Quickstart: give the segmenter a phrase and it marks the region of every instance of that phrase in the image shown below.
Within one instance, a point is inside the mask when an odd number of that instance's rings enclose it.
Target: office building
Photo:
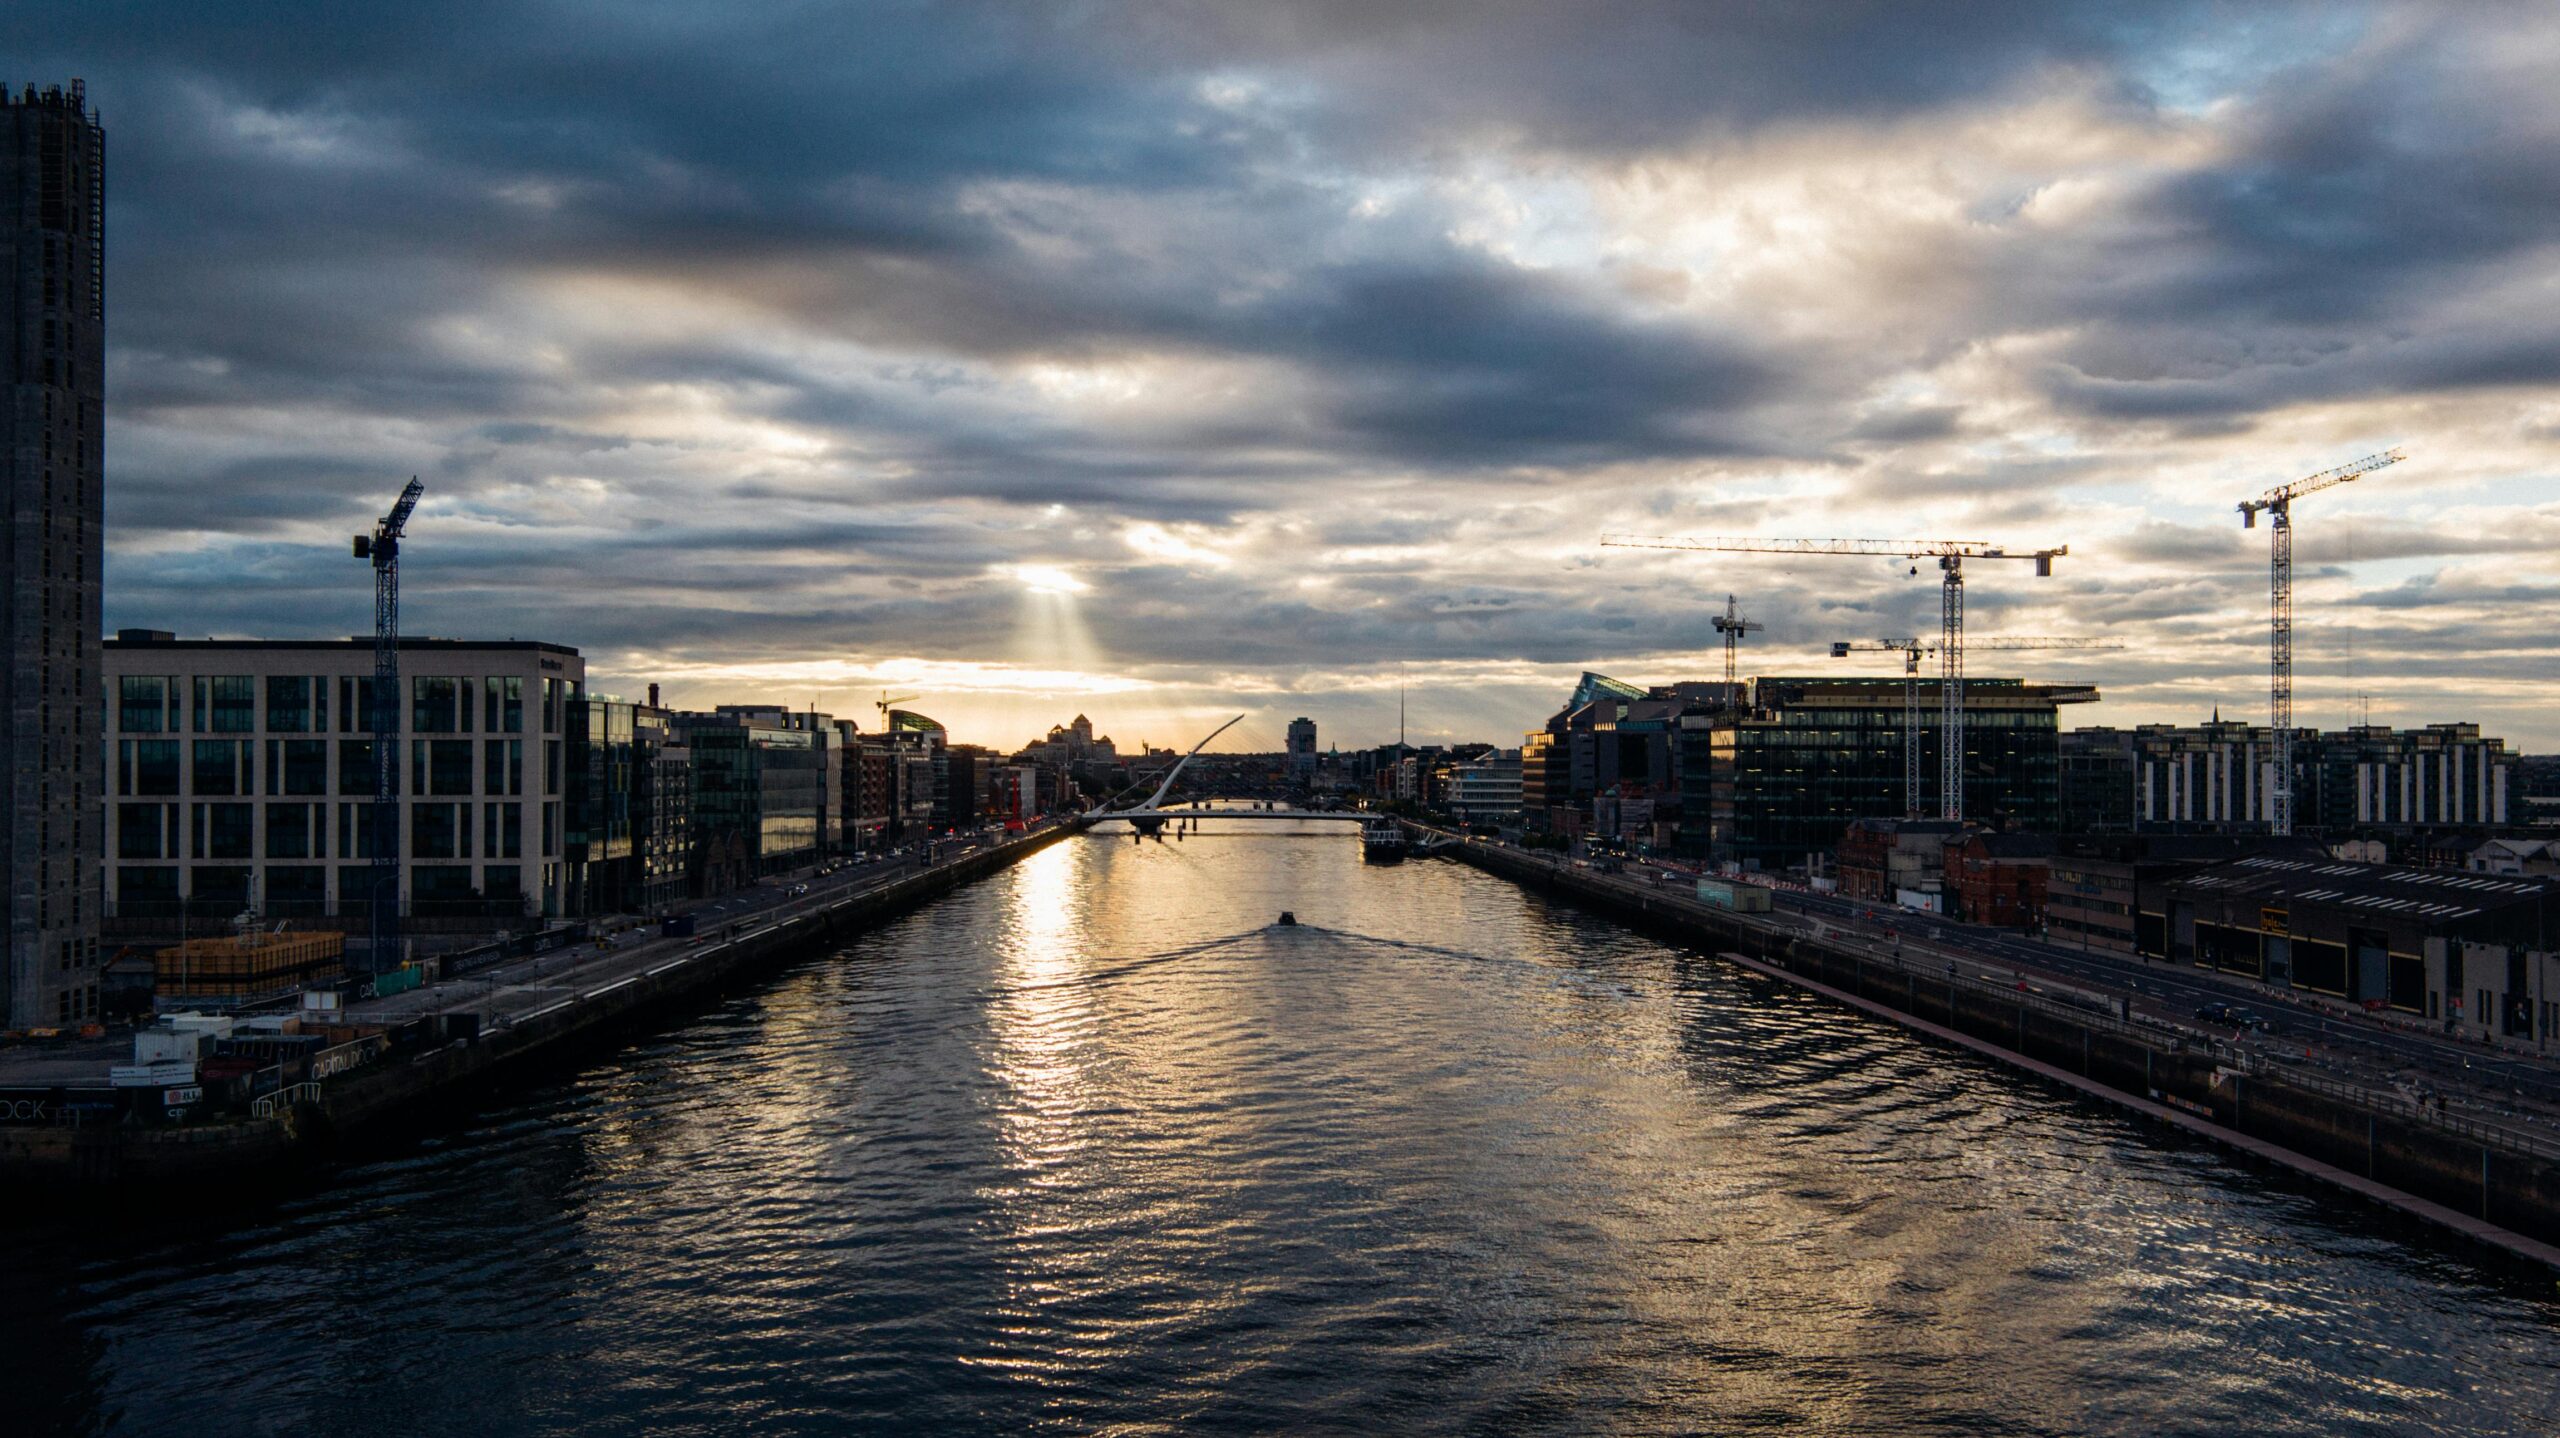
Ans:
[[[570,881],[565,911],[580,915],[659,912],[684,902],[691,860],[691,751],[673,727],[673,716],[663,709],[610,696],[592,695],[570,702],[566,863]]]
[[[98,1017],[101,896],[97,805],[102,782],[98,734],[103,412],[103,132],[78,80],[67,89],[0,91],[0,255],[10,286],[12,325],[5,359],[6,405],[0,407],[0,479],[7,487],[0,548],[1,726],[5,726],[6,784],[0,784],[0,907],[8,942],[0,974],[0,1022],[15,1028],[75,1023]]]
[[[1463,820],[1476,823],[1509,824],[1519,821],[1523,803],[1523,758],[1520,750],[1495,751],[1473,760],[1460,762],[1451,767],[1446,801],[1449,808]]]
[[[1585,672],[1561,709],[1541,729],[1525,736],[1521,751],[1524,818],[1530,826],[1570,837],[1592,835],[1651,844],[1657,836],[1657,815],[1677,814],[1680,792],[1676,770],[1677,729],[1683,717],[1722,710],[1722,685],[1677,684],[1644,689],[1597,673]],[[1608,824],[1598,823],[1599,807],[1606,807]]]
[[[2060,736],[2060,832],[2071,834],[2110,834],[2130,832],[2135,826],[2135,781],[2137,757],[2132,734],[2110,726],[2069,731]]]
[[[1310,718],[1302,716],[1291,720],[1286,729],[1287,761],[1290,777],[1302,783],[1312,781],[1318,765],[1318,733],[1316,723]]]
[[[1834,850],[1853,820],[1903,817],[1906,811],[1904,772],[1905,684],[1898,678],[1772,678],[1754,680],[1749,710],[1731,711],[1708,728],[1707,782],[1711,856],[1755,867],[1784,868]],[[2087,685],[2032,685],[2016,679],[1978,678],[1966,683],[1964,817],[1985,827],[2050,833],[2061,818],[2058,707],[2097,700],[2097,690]],[[1936,813],[1940,731],[1936,681],[1921,683],[1922,769],[1931,782],[1921,797],[1921,812]]]
[[[103,646],[109,781],[104,799],[107,937],[118,943],[164,938],[246,912],[293,920],[297,928],[348,929],[360,945],[370,899],[374,651],[372,640],[180,640],[163,631],[124,630]],[[565,911],[570,728],[584,699],[584,661],[575,649],[552,644],[411,638],[400,641],[402,702],[396,755],[405,927],[418,950]]]
[[[829,778],[822,732],[832,732],[832,721],[825,716],[765,706],[729,704],[708,712],[680,711],[670,715],[670,728],[689,750],[692,788],[693,891],[698,898],[715,896],[816,858]]]

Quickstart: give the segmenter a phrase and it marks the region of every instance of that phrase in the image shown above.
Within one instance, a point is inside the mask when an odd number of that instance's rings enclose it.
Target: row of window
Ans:
[[[321,795],[330,793],[329,740],[263,740],[263,791],[259,786],[261,740],[117,740],[114,759],[116,795],[127,797],[176,796],[183,791],[198,796]],[[524,740],[409,740],[406,792],[423,795],[521,796],[524,792]],[[378,792],[373,740],[337,740],[337,794],[370,796]],[[544,741],[543,793],[561,793],[561,740]],[[400,791],[398,740],[394,740],[394,791]],[[181,772],[182,744],[191,763]]]
[[[115,858],[126,860],[194,858],[243,859],[259,857],[257,810],[265,808],[263,857],[269,859],[329,858],[329,803],[214,803],[174,804],[121,803],[116,806],[113,840]],[[425,860],[474,857],[475,836],[480,857],[513,858],[522,856],[525,840],[522,803],[411,803],[404,859]],[[372,803],[336,803],[336,858],[367,859],[373,856]],[[559,805],[546,803],[540,806],[540,853],[554,850],[558,833]]]
[[[473,865],[421,865],[407,869],[411,900],[518,899],[523,895],[522,866],[490,863],[475,870]],[[328,868],[321,866],[273,865],[256,869],[257,901],[273,913],[278,906],[326,903]],[[147,913],[153,905],[175,905],[181,898],[179,869],[173,866],[129,865],[117,869],[117,906],[127,914]],[[204,903],[246,904],[250,899],[252,869],[244,867],[198,866],[191,869],[187,896]],[[339,898],[358,902],[371,896],[371,879],[368,870],[352,867],[339,870]]]
[[[288,676],[220,675],[170,676],[126,675],[116,680],[115,708],[121,733],[329,733],[332,689],[336,692],[337,733],[365,733],[375,729],[375,680],[366,676]],[[406,730],[415,733],[470,733],[476,728],[487,733],[520,733],[525,731],[525,680],[516,676],[412,676]],[[541,692],[543,732],[559,732],[564,700],[576,695],[560,678],[545,678]],[[265,724],[259,723],[262,696]]]

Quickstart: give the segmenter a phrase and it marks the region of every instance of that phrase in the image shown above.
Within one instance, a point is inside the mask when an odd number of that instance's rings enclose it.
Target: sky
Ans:
[[[1121,742],[1183,746],[1238,711],[1235,747],[1275,749],[1298,713],[1344,748],[1410,737],[1518,743],[1589,667],[1641,684],[1721,674],[1713,617],[1738,596],[1748,673],[1899,673],[1892,656],[1830,659],[1831,641],[1929,632],[1935,572],[1896,560],[1604,549],[1603,533],[1965,539],[2070,552],[2041,580],[2023,563],[1971,567],[1970,634],[2103,638],[2116,652],[1975,657],[1972,671],[2099,684],[2066,724],[2264,718],[2267,536],[2240,528],[2239,499],[2394,444],[2410,458],[2298,510],[2297,713],[2305,724],[2477,722],[2529,752],[2560,748],[2560,458],[2560,10],[2527,4],[1587,3],[1259,0],[1254,4],[231,4],[20,1],[0,11],[0,77],[86,84],[108,130],[108,624],[227,636],[356,635],[370,624],[370,576],[346,546],[414,472],[428,489],[403,558],[409,632],[575,644],[596,688],[692,705],[769,700],[872,720],[884,692],[1002,747],[1084,712]]]

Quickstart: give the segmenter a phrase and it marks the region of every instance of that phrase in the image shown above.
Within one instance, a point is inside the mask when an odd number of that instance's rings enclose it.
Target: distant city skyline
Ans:
[[[346,636],[368,624],[365,578],[343,549],[413,471],[429,486],[405,563],[414,632],[576,644],[607,689],[663,683],[672,703],[786,697],[857,718],[886,686],[968,735],[1032,735],[1081,706],[1128,742],[1169,743],[1243,707],[1269,735],[1310,707],[1340,743],[1393,729],[1393,688],[1412,684],[1412,734],[1500,740],[1540,721],[1583,668],[1651,684],[1718,673],[1711,613],[1730,590],[1757,620],[1745,673],[1887,672],[1826,657],[1829,642],[1930,629],[1935,587],[1897,565],[1602,551],[1602,531],[1960,537],[2072,548],[2050,580],[1987,574],[1972,589],[1976,632],[2105,635],[2124,653],[2024,673],[2098,683],[2093,724],[2264,716],[2265,543],[2232,509],[2267,486],[2397,443],[2409,463],[2304,505],[2297,673],[2301,723],[2476,721],[2528,751],[2560,748],[2548,695],[2560,585],[2560,297],[2549,286],[2560,23],[2542,11],[2436,4],[2191,6],[1886,7],[1849,13],[1699,5],[1022,12],[969,6],[734,15],[400,7],[248,20],[195,7],[24,4],[0,16],[18,82],[83,79],[115,142],[108,225],[107,622],[242,637]]]

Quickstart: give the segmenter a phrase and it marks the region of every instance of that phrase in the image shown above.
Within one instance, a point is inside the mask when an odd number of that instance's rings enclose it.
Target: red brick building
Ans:
[[[1945,851],[1945,884],[1956,916],[1967,922],[2003,927],[2030,928],[2043,922],[2054,851],[2053,841],[2048,836],[1976,832],[1948,845]]]

